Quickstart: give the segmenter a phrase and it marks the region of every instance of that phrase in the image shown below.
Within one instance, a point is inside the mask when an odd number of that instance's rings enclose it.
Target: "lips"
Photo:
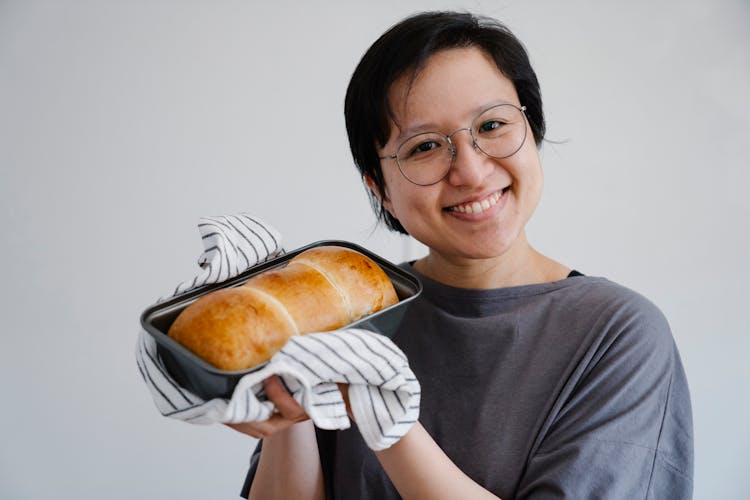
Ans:
[[[471,214],[477,214],[489,209],[498,203],[502,196],[508,188],[505,188],[499,191],[496,191],[482,198],[451,206],[446,208],[447,211]]]

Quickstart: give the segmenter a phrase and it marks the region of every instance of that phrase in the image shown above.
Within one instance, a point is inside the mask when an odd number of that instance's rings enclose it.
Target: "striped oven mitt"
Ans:
[[[385,449],[400,439],[416,421],[419,413],[420,387],[403,353],[386,337],[360,328],[293,336],[282,349],[263,367],[242,377],[229,400],[221,399],[204,400],[177,384],[168,373],[158,354],[155,341],[147,332],[140,330],[136,350],[137,365],[159,411],[165,416],[196,424],[233,423],[267,420],[275,411],[273,403],[267,400],[263,391],[262,380],[274,374],[279,375],[294,398],[306,411],[317,427],[324,429],[344,429],[350,426],[344,402],[336,383],[349,383],[350,407],[365,442],[374,450]],[[259,219],[245,214],[201,218],[199,227],[205,249],[198,262],[202,270],[199,275],[178,285],[173,296],[206,284],[221,282],[233,277],[253,266],[283,253],[279,232]]]

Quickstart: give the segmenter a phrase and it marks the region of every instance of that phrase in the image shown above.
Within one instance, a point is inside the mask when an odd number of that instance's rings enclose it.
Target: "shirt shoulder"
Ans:
[[[569,284],[559,290],[560,307],[569,313],[571,320],[578,319],[578,323],[587,322],[589,327],[602,336],[604,342],[617,340],[661,351],[673,349],[674,343],[671,329],[667,319],[663,313],[652,301],[636,291],[604,278],[581,276],[568,279]]]
[[[558,307],[564,312],[557,319],[565,318],[579,347],[532,452],[521,490],[526,493],[553,484],[562,490],[587,498],[599,490],[617,497],[633,496],[655,498],[667,493],[669,498],[688,498],[692,487],[692,421],[687,381],[668,322],[661,310],[646,297],[628,288],[603,278],[578,277],[558,292]]]

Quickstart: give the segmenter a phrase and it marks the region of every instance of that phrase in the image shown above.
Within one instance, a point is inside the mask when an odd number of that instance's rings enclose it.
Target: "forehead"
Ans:
[[[519,105],[517,93],[512,81],[503,75],[489,54],[476,47],[443,50],[433,54],[415,76],[408,74],[395,81],[389,92],[389,99],[394,120],[392,124],[391,137],[404,135],[421,128],[463,126],[480,112],[488,107],[503,102]]]

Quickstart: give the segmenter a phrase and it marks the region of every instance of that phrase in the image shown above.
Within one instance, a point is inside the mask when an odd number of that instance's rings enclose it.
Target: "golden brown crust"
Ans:
[[[389,279],[378,265],[370,259],[355,251],[341,247],[331,246],[324,246],[310,249],[295,257],[291,262],[302,262],[319,270],[333,282],[345,297],[351,309],[351,322],[364,316],[398,302],[395,290]]]
[[[353,250],[341,247],[327,246],[307,250],[289,261],[285,267],[271,269],[253,277],[241,286],[215,291],[203,296],[183,310],[169,329],[168,335],[217,368],[230,371],[247,369],[270,359],[286,342],[291,335],[331,330],[339,328],[390,305],[398,301],[393,285],[381,268],[369,258]]]
[[[296,332],[295,326],[278,306],[262,295],[249,288],[238,287],[218,290],[203,296],[182,311],[170,328],[167,334],[211,364],[223,370],[231,371],[247,369],[268,359],[284,345],[290,336]]]
[[[295,323],[300,332],[310,332],[331,330],[342,327],[350,322],[349,312],[342,300],[338,291],[326,277],[307,266],[299,264],[292,260],[285,267],[273,269],[255,276],[246,282],[243,286],[267,293],[279,302],[287,311]]]

